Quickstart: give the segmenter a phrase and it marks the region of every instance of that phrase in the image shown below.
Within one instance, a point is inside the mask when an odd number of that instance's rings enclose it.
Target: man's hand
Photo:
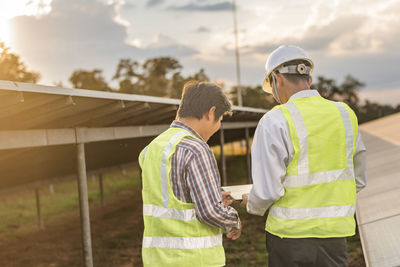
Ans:
[[[234,199],[230,196],[231,192],[227,192],[223,191],[221,192],[222,194],[222,203],[227,206],[231,205],[233,203]]]
[[[242,197],[242,202],[240,204],[241,207],[246,207],[248,200],[248,194],[243,194]]]
[[[239,228],[231,228],[228,232],[226,236],[228,237],[226,238],[229,238],[233,240],[235,240],[240,237],[241,233],[241,228],[237,229]]]

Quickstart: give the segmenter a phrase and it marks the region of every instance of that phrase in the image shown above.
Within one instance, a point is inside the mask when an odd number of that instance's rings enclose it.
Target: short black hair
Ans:
[[[177,114],[179,118],[193,117],[199,119],[214,106],[216,107],[215,114],[215,121],[217,121],[221,116],[231,112],[231,105],[226,96],[223,92],[221,87],[213,83],[207,82],[194,81],[190,81],[184,84],[181,101]]]

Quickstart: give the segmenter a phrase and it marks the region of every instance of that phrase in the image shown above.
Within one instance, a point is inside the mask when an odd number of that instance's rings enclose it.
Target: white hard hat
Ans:
[[[311,74],[314,66],[312,61],[306,54],[304,50],[297,46],[291,45],[282,45],[279,47],[270,54],[266,62],[265,67],[266,75],[262,86],[263,90],[269,93],[272,93],[272,88],[269,81],[271,73],[277,69],[280,73],[305,74]],[[281,67],[283,64],[294,60],[303,60],[309,63],[311,66],[305,66],[305,64],[301,64],[290,66]]]

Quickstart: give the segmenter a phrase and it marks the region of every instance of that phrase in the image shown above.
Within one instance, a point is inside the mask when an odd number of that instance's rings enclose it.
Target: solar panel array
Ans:
[[[0,187],[2,192],[11,187],[22,186],[26,184],[38,183],[51,179],[55,180],[70,176],[74,176],[76,172],[76,150],[75,145],[78,141],[85,142],[86,156],[86,165],[89,173],[103,170],[109,168],[117,168],[135,162],[140,151],[156,135],[168,127],[175,117],[180,100],[166,98],[98,91],[64,88],[6,81],[0,81]],[[250,135],[254,133],[255,126],[266,110],[244,107],[233,107],[233,116],[224,118],[224,127],[225,143],[245,138],[245,127],[250,128]],[[219,144],[219,135],[215,134],[209,141],[210,146]]]
[[[362,239],[363,249],[368,266],[375,267],[389,267],[400,266],[400,159],[400,117],[400,113],[361,125],[362,136],[367,149],[367,187],[358,194],[357,216],[359,231]]]

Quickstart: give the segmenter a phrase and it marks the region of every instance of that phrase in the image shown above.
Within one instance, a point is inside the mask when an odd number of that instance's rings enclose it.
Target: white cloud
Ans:
[[[198,4],[194,2],[183,5],[175,6],[171,6],[168,8],[169,10],[184,11],[199,11],[210,12],[227,11],[231,11],[232,9],[232,3],[229,1],[223,1],[225,2],[220,2],[209,4]]]
[[[15,0],[11,1],[2,1],[5,3],[0,3],[1,6],[0,11],[0,16],[1,20],[5,19],[9,19],[15,16],[24,15],[29,15],[38,16],[49,13],[51,9],[50,6],[51,0]]]
[[[160,33],[156,34],[153,40],[153,42],[148,46],[154,48],[158,48],[160,47],[174,45],[175,43],[175,41],[171,38],[164,34]]]
[[[53,11],[40,17],[32,16],[21,16],[13,18],[10,22],[13,35],[11,45],[18,54],[22,55],[24,61],[26,61],[29,67],[40,72],[43,77],[41,83],[50,84],[55,81],[66,81],[73,70],[80,68],[90,69],[97,68],[103,69],[107,77],[111,77],[114,73],[119,59],[128,57],[138,61],[151,57],[164,55],[176,57],[185,57],[197,52],[193,49],[172,41],[166,42],[158,42],[156,47],[143,45],[142,40],[136,37],[128,38],[128,27],[131,22],[121,23],[122,17],[116,21],[123,4],[119,1],[115,1],[110,4],[103,3],[92,0],[81,1],[77,0],[54,0],[51,6]]]
[[[168,7],[220,7],[214,5],[230,1],[214,0],[164,0],[53,0],[51,12],[40,17],[19,17],[12,20],[14,36],[13,46],[23,57],[31,68],[40,71],[47,80],[67,79],[74,68],[103,68],[108,76],[115,70],[117,62],[121,57],[128,57],[136,60],[165,55],[176,57],[184,66],[183,71],[191,73],[203,67],[212,79],[228,80],[227,84],[235,84],[235,68],[233,22],[232,14],[226,7],[224,12],[168,10]],[[302,46],[315,61],[315,76],[320,75],[335,79],[339,82],[345,75],[351,74],[367,84],[367,89],[392,88],[400,88],[400,77],[397,72],[400,59],[400,0],[386,0],[379,1],[365,0],[307,0],[291,1],[255,0],[249,1],[237,0],[237,11],[242,79],[243,84],[259,85],[263,78],[263,67],[268,53],[283,43],[292,43]]]
[[[139,38],[135,38],[133,39],[128,41],[128,45],[129,44],[133,46],[138,48],[142,48],[142,43],[140,39]]]
[[[164,0],[148,0],[147,2],[147,6],[150,7],[159,5],[164,3]]]
[[[206,27],[202,26],[198,27],[195,31],[198,33],[206,33],[210,32],[210,29]]]
[[[400,10],[400,1],[347,1],[296,1],[296,3],[285,1],[272,11],[268,12],[268,8],[264,8],[264,12],[256,11],[257,5],[261,5],[259,1],[246,9],[250,15],[253,11],[253,16],[248,15],[250,19],[239,25],[243,25],[249,30],[243,33],[241,44],[242,69],[253,68],[256,62],[262,68],[269,52],[284,43],[290,43],[298,45],[304,48],[316,63],[315,75],[322,75],[340,80],[347,74],[351,74],[367,84],[366,88],[392,88],[400,85],[400,78],[397,73],[400,56],[400,20],[397,14]],[[244,70],[242,80],[247,81],[254,81],[254,75],[250,74],[246,78]],[[226,54],[233,54],[233,46],[224,45]],[[246,64],[249,59],[253,59],[251,66]],[[291,22],[293,26],[288,25],[287,21]],[[302,17],[305,13],[307,18]]]

